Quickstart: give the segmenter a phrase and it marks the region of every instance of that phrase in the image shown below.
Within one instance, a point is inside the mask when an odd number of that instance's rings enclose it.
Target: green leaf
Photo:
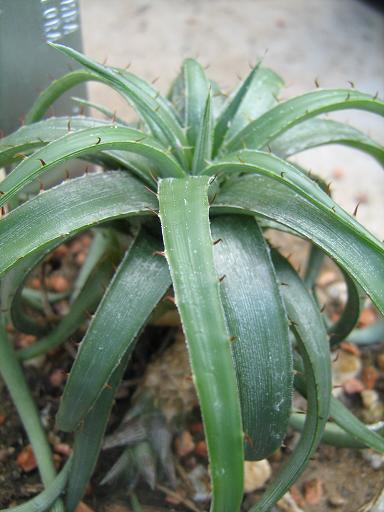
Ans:
[[[70,98],[76,103],[82,106],[92,108],[103,114],[109,119],[105,122],[116,124],[116,123],[121,125],[130,126],[136,128],[138,123],[128,123],[122,118],[116,115],[116,112],[109,111],[109,109],[98,103],[87,100],[77,97]]]
[[[212,104],[211,92],[209,91],[206,101],[205,107],[201,122],[195,143],[196,145],[193,158],[192,169],[192,174],[199,174],[202,169],[206,166],[206,162],[210,160],[212,155],[212,111],[211,102]]]
[[[348,217],[344,211],[343,219],[339,213],[341,209],[324,209],[300,196],[293,190],[281,182],[262,176],[253,175],[232,180],[224,186],[216,198],[211,210],[215,213],[225,213],[254,214],[263,216],[285,225],[311,240],[338,263],[367,293],[372,299],[380,310],[384,313],[384,281],[383,276],[384,252],[382,244],[371,235],[351,217],[349,222],[343,221]]]
[[[240,85],[236,91],[230,96],[225,104],[221,113],[217,120],[215,131],[214,154],[215,156],[223,143],[224,139],[233,137],[252,121],[259,117],[276,104],[276,98],[283,84],[282,79],[270,69],[262,68],[259,62],[251,71],[247,77]]]
[[[76,508],[84,494],[93,472],[102,446],[103,438],[107,425],[116,392],[121,381],[129,359],[130,354],[128,350],[119,365],[113,373],[109,381],[109,386],[102,391],[91,410],[87,415],[84,420],[81,428],[76,431],[73,449],[73,459],[71,471],[69,478],[65,501],[68,512],[73,512]]]
[[[352,127],[342,123],[331,120],[321,119],[311,119],[295,126],[280,136],[271,143],[271,148],[272,152],[283,158],[285,158],[305,150],[327,144],[342,144],[365,152],[373,157],[382,165],[384,165],[384,148],[362,132]]]
[[[84,338],[67,382],[57,416],[58,427],[65,431],[72,431],[76,429],[92,407],[126,353],[132,351],[136,337],[154,308],[170,285],[170,278],[165,260],[153,254],[158,248],[157,243],[147,235],[141,233],[126,254],[99,306]]]
[[[327,444],[341,448],[345,448],[362,449],[369,448],[369,444],[363,442],[349,434],[335,423],[331,422],[327,422],[326,424],[321,442]],[[293,413],[290,418],[289,423],[292,428],[301,432],[303,429],[306,418],[306,414],[297,413]],[[383,430],[383,425],[381,421],[379,424],[375,424],[369,429],[374,432]]]
[[[247,461],[265,458],[275,451],[281,444],[286,434],[291,406],[293,376],[292,357],[286,317],[270,256],[262,234],[253,218],[234,216],[223,216],[213,220],[211,228],[214,240],[222,240],[214,246],[215,265],[219,275],[225,277],[220,285],[225,314],[230,332],[235,338],[232,344],[232,350],[235,362],[245,436],[245,453]]]
[[[144,119],[153,134],[166,145],[170,145],[181,164],[186,168],[188,161],[187,152],[183,148],[187,146],[187,139],[181,127],[178,122],[175,114],[171,109],[170,104],[146,82],[126,71],[102,65],[93,60],[70,48],[57,44],[50,43],[50,45],[66,55],[74,59],[81,64],[89,69],[100,78],[101,81],[111,85],[127,99]]]
[[[201,65],[194,59],[188,58],[183,62],[182,71],[184,91],[184,102],[185,100],[184,113],[185,117],[184,124],[187,130],[187,137],[192,147],[196,146],[201,135],[201,128],[204,123],[203,118],[207,117],[207,96],[209,92],[209,82]]]
[[[364,328],[360,329],[356,329],[351,332],[348,337],[348,341],[349,341],[358,345],[367,345],[375,343],[384,341],[384,319],[378,320],[373,324]]]
[[[88,154],[110,149],[122,149],[148,158],[157,166],[161,174],[165,176],[183,176],[184,172],[171,155],[167,155],[163,147],[153,139],[139,131],[124,127],[108,126],[85,129],[68,134],[52,142],[25,159],[1,182],[0,206],[4,204],[26,185],[44,173],[69,160]]]
[[[239,512],[243,490],[243,435],[236,377],[232,362],[230,339],[226,324],[223,307],[220,296],[219,279],[214,266],[212,241],[209,229],[208,181],[208,177],[191,177],[183,179],[165,179],[160,181],[159,188],[160,213],[166,256],[170,267],[176,302],[181,318],[188,346],[193,374],[204,422],[209,456],[212,481],[212,512]]]
[[[354,90],[334,89],[335,90],[316,90],[283,102],[279,104],[245,127],[234,137],[229,141],[227,146],[229,151],[245,147],[255,149],[260,149],[266,146],[274,139],[292,127],[304,121],[322,113],[345,109],[359,109],[372,112],[380,115],[384,115],[384,102],[369,95]]]
[[[151,193],[139,182],[125,172],[114,171],[107,173],[98,173],[71,180],[40,194],[9,213],[6,217],[0,220],[0,251],[2,255],[0,262],[0,276],[12,267],[22,258],[34,253],[55,242],[62,242],[79,232],[102,222],[127,216],[152,214],[151,210],[158,208],[156,197]]]
[[[286,283],[281,289],[288,316],[291,322],[291,328],[296,337],[299,351],[303,359],[306,376],[308,411],[302,435],[295,449],[274,480],[267,488],[261,500],[250,511],[267,511],[282,497],[302,473],[321,440],[326,422],[329,415],[329,406],[332,387],[331,382],[331,369],[329,349],[327,345],[327,337],[321,317],[317,307],[302,281],[287,261],[274,251],[272,255],[278,278],[282,282]]]
[[[330,343],[333,348],[337,344],[346,339],[357,323],[360,315],[363,298],[359,289],[352,279],[347,274],[343,272],[345,281],[347,286],[347,302],[341,315],[337,322],[329,327],[328,332],[330,336]]]
[[[70,72],[51,82],[49,86],[44,90],[40,94],[25,117],[25,124],[30,124],[41,120],[51,105],[63,94],[68,90],[85,81],[100,81],[97,75],[87,70],[76,70]]]

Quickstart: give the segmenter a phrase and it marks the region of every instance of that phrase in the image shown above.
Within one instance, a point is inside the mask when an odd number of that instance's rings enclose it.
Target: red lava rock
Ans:
[[[358,347],[354,344],[347,341],[343,341],[345,342],[340,343],[340,348],[344,351],[352,354],[358,357],[362,356],[361,355],[361,353]]]
[[[379,376],[379,373],[374,367],[370,366],[368,367],[364,367],[362,370],[362,380],[365,387],[365,389],[367,389],[371,390],[375,388],[376,383]]]
[[[301,492],[297,486],[295,485],[294,485],[290,488],[290,492],[292,497],[295,502],[300,508],[304,508],[305,504],[305,501],[303,496]]]
[[[175,444],[176,451],[179,457],[183,457],[189,454],[194,450],[195,446],[191,433],[187,430],[184,430],[180,436],[176,439]]]
[[[29,286],[34,289],[40,289],[41,287],[41,279],[37,277],[33,277],[29,282]]]
[[[373,309],[368,307],[364,309],[361,313],[358,323],[359,327],[364,327],[372,324],[377,320],[377,316],[374,310]]]
[[[0,425],[3,425],[6,421],[6,415],[2,414],[0,414]]]
[[[53,274],[46,279],[47,287],[52,290],[59,293],[67,291],[69,287],[69,283],[67,279],[63,276],[61,275],[57,275]]]
[[[16,462],[22,469],[25,472],[30,472],[36,469],[37,465],[33,451],[31,445],[26,445],[28,446],[24,447],[17,457]]]
[[[208,456],[208,452],[207,448],[206,443],[205,441],[200,441],[196,443],[195,449],[195,453],[200,456],[202,457],[206,457]]]
[[[69,248],[65,245],[61,245],[55,249],[52,254],[52,256],[58,259],[64,258],[68,253],[69,252]]]
[[[314,478],[304,483],[304,494],[305,500],[308,504],[313,505],[319,503],[323,496],[323,485],[322,481],[318,478]]]
[[[67,457],[72,453],[72,449],[69,444],[63,443],[59,443],[54,446],[54,451],[59,454],[63,455]]]
[[[36,336],[32,335],[22,334],[24,335],[21,335],[18,341],[18,346],[22,348],[31,346],[36,340],[37,339]]]
[[[66,378],[66,373],[64,370],[60,369],[56,369],[50,374],[49,379],[50,384],[54,387],[60,387]]]
[[[202,423],[201,422],[197,422],[190,425],[189,430],[190,428],[190,432],[195,433],[202,433],[204,432],[204,428]]]
[[[87,505],[83,502],[80,502],[78,506],[76,507],[75,512],[94,512],[94,509],[93,509]]]
[[[352,378],[344,382],[343,387],[345,393],[349,395],[357,393],[361,393],[365,388],[365,386],[361,380],[354,378]]]
[[[384,371],[384,353],[382,353],[378,355],[377,360],[378,367],[379,367],[381,371]]]

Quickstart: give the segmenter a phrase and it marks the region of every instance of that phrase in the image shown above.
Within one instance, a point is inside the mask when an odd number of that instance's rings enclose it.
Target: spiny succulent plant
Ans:
[[[358,319],[361,294],[367,294],[382,314],[384,310],[383,245],[330,197],[324,184],[286,158],[292,154],[317,145],[336,143],[354,147],[384,163],[383,147],[354,128],[317,116],[340,109],[358,109],[384,115],[383,101],[352,89],[317,90],[280,103],[276,99],[283,82],[275,73],[257,64],[233,94],[224,99],[196,60],[186,60],[167,97],[127,70],[102,65],[64,46],[52,45],[84,66],[53,82],[40,96],[25,119],[26,125],[0,141],[0,165],[16,165],[1,183],[0,260],[2,317],[25,332],[40,333],[41,329],[23,310],[22,288],[29,273],[52,248],[82,231],[103,224],[103,233],[97,236],[73,293],[71,311],[60,324],[29,349],[13,354],[2,330],[0,367],[36,450],[46,490],[34,501],[35,510],[47,510],[64,491],[66,511],[75,510],[97,461],[115,392],[141,329],[171,285],[186,339],[192,373],[202,413],[209,456],[212,491],[211,511],[239,511],[243,492],[243,459],[263,459],[281,445],[290,417],[293,385],[307,400],[307,412],[300,441],[253,511],[268,511],[301,474],[320,441],[329,418],[343,429],[348,439],[384,451],[384,441],[378,434],[367,429],[331,395],[330,350],[346,337]],[[67,381],[56,420],[59,429],[75,433],[73,457],[56,479],[35,412],[26,417],[25,407],[32,407],[17,361],[44,353],[75,329],[101,296],[100,302],[81,345]],[[112,87],[135,108],[145,128],[131,127],[119,118],[105,121],[83,117],[41,119],[55,99],[75,84],[93,79]],[[343,271],[348,285],[348,301],[339,323],[326,327],[311,290],[322,253],[329,255]],[[312,242],[313,248],[304,282],[277,249],[271,249],[264,235],[268,228],[293,233]],[[32,197],[24,192],[27,186],[74,157],[97,163],[104,170],[65,181]],[[111,277],[115,261],[121,262],[106,289],[101,285]],[[61,500],[55,502],[55,510],[64,510]]]

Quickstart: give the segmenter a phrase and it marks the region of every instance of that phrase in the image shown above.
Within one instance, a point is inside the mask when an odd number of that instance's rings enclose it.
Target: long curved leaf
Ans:
[[[84,494],[88,483],[92,475],[102,446],[103,438],[105,432],[116,391],[120,383],[129,359],[130,352],[127,352],[118,366],[110,378],[108,388],[103,389],[94,406],[85,418],[81,428],[76,431],[73,449],[73,461],[68,483],[65,502],[67,508],[67,512],[73,512],[76,508]]]
[[[220,296],[219,281],[214,265],[212,240],[209,229],[208,204],[208,177],[191,177],[183,179],[164,179],[159,182],[159,198],[160,212],[166,256],[170,267],[176,302],[181,318],[188,346],[193,374],[202,412],[210,461],[210,467],[212,482],[212,512],[239,512],[243,489],[243,440],[239,400],[235,373],[232,363],[230,340]]]
[[[245,437],[245,455],[248,460],[262,459],[268,456],[280,446],[286,434],[291,406],[293,376],[292,355],[288,334],[287,319],[269,253],[261,232],[253,218],[246,218],[232,215],[213,219],[211,227],[213,238],[222,241],[214,247],[215,265],[219,275],[224,276],[221,286],[221,291],[226,318],[231,335],[235,337],[232,347],[237,376]]]
[[[276,98],[283,84],[282,79],[270,69],[262,68],[259,62],[251,71],[247,77],[233,94],[224,104],[222,111],[218,117],[215,129],[214,154],[215,156],[226,137],[231,138],[241,131],[246,125],[263,114],[277,103]]]
[[[274,480],[268,487],[260,502],[251,508],[252,512],[268,511],[296,480],[304,470],[310,458],[321,440],[329,413],[331,390],[331,366],[329,349],[327,345],[327,337],[321,316],[317,307],[302,281],[286,260],[274,251],[272,255],[278,278],[286,284],[281,289],[287,312],[291,322],[291,328],[297,340],[299,350],[303,359],[306,375],[308,410],[306,420],[300,440],[293,452]]]
[[[207,96],[209,92],[209,83],[204,70],[200,64],[194,59],[188,58],[183,62],[182,71],[182,75],[184,90],[184,100],[185,104],[184,109],[184,124],[186,128],[189,142],[192,147],[196,146],[203,121],[203,117],[206,116],[207,104]]]
[[[136,179],[130,176],[126,172],[114,171],[106,173],[98,173],[71,180],[40,194],[12,211],[5,217],[0,220],[0,251],[2,255],[0,262],[0,276],[12,267],[21,259],[40,250],[56,241],[63,241],[81,231],[100,223],[117,218],[133,215],[146,215],[158,207],[156,197],[151,193]]]
[[[244,147],[255,149],[260,149],[266,146],[275,138],[294,126],[310,118],[318,115],[322,113],[345,109],[359,109],[375,113],[380,115],[384,115],[384,102],[369,95],[354,90],[334,89],[328,90],[316,90],[294,98],[290,99],[279,104],[248,125],[229,141],[227,147],[229,151]]]
[[[285,158],[311,148],[327,144],[340,144],[361,150],[375,158],[382,165],[384,165],[384,147],[357,129],[342,123],[331,120],[314,118],[301,123],[288,130],[271,143],[271,151],[283,158]]]
[[[158,248],[157,242],[144,233],[140,233],[133,243],[120,265],[91,322],[69,376],[57,415],[57,423],[59,428],[65,431],[72,431],[76,429],[92,407],[126,353],[132,351],[136,337],[154,308],[170,285],[170,277],[165,260],[153,254]]]
[[[175,114],[171,109],[170,104],[155,91],[149,84],[128,72],[102,65],[76,51],[63,45],[49,43],[55,48],[67,56],[72,58],[90,70],[99,77],[102,81],[111,85],[126,97],[143,118],[148,125],[154,135],[166,145],[170,145],[181,164],[185,167],[188,165],[188,161],[187,152],[183,149],[187,147],[187,139],[181,127],[178,122]]]
[[[337,211],[321,209],[308,201],[283,184],[263,176],[253,175],[234,180],[224,186],[216,198],[212,210],[216,213],[258,214],[274,220],[291,228],[310,239],[339,264],[347,273],[351,275],[372,299],[380,310],[384,313],[384,279],[382,270],[384,262],[384,252],[382,244],[362,228],[356,229],[356,220],[349,224],[341,221]]]
[[[207,96],[204,110],[201,119],[201,123],[195,139],[195,147],[192,165],[192,174],[198,174],[206,166],[206,162],[211,158],[212,152],[212,139],[213,135],[212,130],[212,103],[211,92],[209,91]]]
[[[150,137],[137,130],[125,127],[109,126],[85,129],[68,134],[50,143],[22,161],[1,183],[0,205],[4,204],[21,189],[36,178],[68,160],[76,158],[85,154],[89,154],[105,150],[121,149],[147,158],[154,162],[162,175],[169,176],[184,176],[184,172],[172,156],[168,155],[160,144]]]

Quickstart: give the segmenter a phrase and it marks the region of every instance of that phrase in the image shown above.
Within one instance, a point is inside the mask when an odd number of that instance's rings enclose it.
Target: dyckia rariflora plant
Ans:
[[[318,116],[324,113],[344,109],[359,109],[383,116],[384,103],[376,97],[350,89],[318,90],[278,103],[276,99],[283,82],[273,71],[257,65],[232,95],[225,99],[197,62],[187,58],[167,97],[127,70],[102,65],[64,46],[52,45],[85,67],[56,80],[42,93],[26,117],[26,125],[0,142],[0,165],[16,165],[1,184],[0,261],[2,313],[5,321],[12,320],[17,329],[41,335],[36,344],[15,354],[8,348],[3,329],[1,370],[20,411],[30,400],[27,388],[21,398],[16,391],[21,377],[18,361],[44,353],[61,342],[80,325],[87,310],[97,308],[71,370],[56,419],[59,429],[75,433],[74,453],[67,467],[56,478],[43,456],[40,466],[46,489],[39,498],[37,509],[75,510],[95,466],[114,397],[138,335],[157,305],[172,287],[188,348],[191,368],[204,422],[212,485],[211,511],[232,512],[239,511],[243,493],[243,461],[265,458],[281,445],[289,424],[298,422],[291,410],[293,387],[307,399],[307,411],[299,443],[252,511],[268,511],[301,474],[325,433],[337,425],[346,445],[368,446],[384,452],[384,438],[367,428],[331,396],[330,349],[348,336],[358,320],[361,294],[368,295],[381,313],[384,309],[384,254],[382,244],[330,198],[322,182],[285,158],[305,149],[325,144],[343,144],[363,151],[383,164],[384,148],[356,129]],[[23,285],[28,274],[56,245],[93,226],[96,233],[88,258],[73,288],[70,313],[50,332],[46,333],[23,310]],[[88,79],[107,84],[123,96],[138,112],[142,129],[115,118],[109,121],[83,117],[42,119],[49,107],[63,92]],[[344,273],[349,290],[345,310],[337,324],[326,326],[311,288],[323,253],[331,257]],[[263,233],[269,228],[293,233],[314,244],[304,281],[278,251],[270,247]],[[69,179],[22,202],[25,187],[74,157],[101,164],[103,171]],[[37,425],[25,425],[36,450],[44,444]],[[55,500],[64,491],[64,502]]]

